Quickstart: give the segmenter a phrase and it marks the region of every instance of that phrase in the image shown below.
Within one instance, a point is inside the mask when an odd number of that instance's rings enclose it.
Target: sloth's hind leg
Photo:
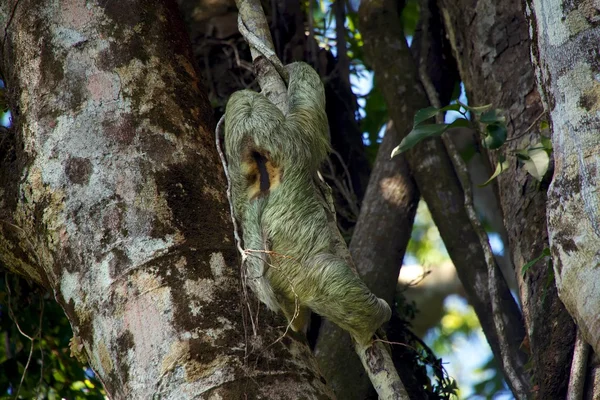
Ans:
[[[306,263],[306,277],[302,280],[301,289],[303,296],[302,302],[317,313],[327,318],[348,332],[360,343],[366,344],[370,342],[375,331],[391,317],[391,309],[385,301],[376,297],[342,259],[334,255],[323,253],[310,258]]]

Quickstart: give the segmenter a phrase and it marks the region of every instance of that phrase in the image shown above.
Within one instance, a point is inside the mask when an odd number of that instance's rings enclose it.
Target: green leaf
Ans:
[[[527,149],[519,149],[515,151],[515,154],[519,160],[524,161],[529,160],[530,158]]]
[[[62,383],[66,382],[66,378],[64,374],[59,370],[55,370],[51,372],[55,380]]]
[[[442,111],[458,111],[461,109],[461,105],[457,102],[454,102],[440,109]]]
[[[413,128],[425,121],[435,116],[439,113],[449,111],[459,111],[461,106],[457,103],[453,103],[441,108],[429,107],[418,110],[414,117]]]
[[[439,111],[440,113],[440,109],[431,106],[417,111],[414,118],[413,127],[415,127],[425,121],[433,117],[438,114]]]
[[[507,131],[506,126],[502,123],[494,123],[486,126],[485,131],[488,134],[484,140],[484,144],[486,148],[491,149],[496,149],[500,147],[505,143],[507,136]]]
[[[462,127],[469,128],[471,127],[471,123],[469,120],[462,118],[458,118],[452,122],[448,127],[449,128],[457,128]]]
[[[85,383],[82,381],[76,381],[72,383],[71,382],[70,388],[73,390],[80,391],[86,387]]]
[[[395,148],[392,152],[391,156],[392,158],[397,155],[413,147],[421,141],[427,138],[441,135],[444,131],[448,129],[449,124],[423,124],[413,128],[413,130],[401,141],[400,145]]]
[[[540,130],[544,130],[549,129],[549,122],[546,120],[542,120],[540,123],[539,128]]]
[[[538,147],[539,148],[528,149],[529,160],[523,160],[525,170],[537,180],[541,181],[547,171],[549,166],[550,158],[546,150]]]
[[[502,173],[505,170],[509,167],[509,164],[507,160],[505,160],[504,156],[500,155],[498,159],[497,165],[495,171],[491,177],[485,182],[477,186],[482,187],[486,186]]]
[[[536,263],[542,258],[550,256],[550,249],[548,248],[544,248],[541,255],[530,261],[523,266],[521,272],[523,276],[535,263]]]
[[[542,258],[545,257],[542,255],[530,261],[523,266],[521,271],[522,275],[526,275],[524,274],[537,262]]]
[[[489,109],[492,105],[490,104],[485,105],[481,106],[469,106],[460,102],[458,102],[460,106],[461,106],[467,110],[479,115]]]
[[[550,138],[542,135],[540,141],[541,139],[541,143],[545,150],[552,151],[553,149],[552,143]]]
[[[492,109],[481,114],[480,118],[480,122],[486,124],[493,124],[504,123],[506,119],[505,118],[505,117],[500,114],[502,110],[498,109]]]
[[[402,12],[401,18],[402,20],[402,24],[404,28],[404,32],[406,36],[413,36],[418,22],[420,13],[419,10],[419,2],[414,0],[410,0],[406,2]]]

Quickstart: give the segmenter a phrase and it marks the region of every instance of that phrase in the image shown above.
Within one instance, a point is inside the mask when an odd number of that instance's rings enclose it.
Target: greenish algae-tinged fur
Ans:
[[[375,331],[390,318],[391,312],[387,303],[373,294],[342,258],[335,255],[335,240],[329,228],[330,216],[324,207],[316,181],[318,168],[325,159],[330,149],[325,110],[325,96],[323,86],[317,73],[307,64],[295,63],[287,66],[290,76],[288,92],[289,110],[286,116],[262,94],[246,90],[234,93],[228,102],[225,117],[225,145],[231,182],[235,216],[241,223],[247,256],[245,263],[248,283],[261,301],[274,311],[282,310],[295,331],[303,329],[308,315],[308,308],[326,317],[350,333],[359,343],[368,344]]]

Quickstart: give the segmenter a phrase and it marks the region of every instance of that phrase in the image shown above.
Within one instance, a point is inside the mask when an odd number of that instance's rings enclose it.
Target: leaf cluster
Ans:
[[[70,356],[69,343],[72,333],[70,325],[63,311],[50,294],[44,290],[14,275],[0,274],[0,335],[3,339],[0,348],[0,399],[33,399],[38,398],[59,399],[63,398],[74,399],[104,399],[104,392],[100,383],[89,368]],[[33,343],[21,333],[33,338]]]
[[[492,109],[491,105],[477,106],[470,106],[459,101],[440,108],[430,107],[419,110],[415,115],[412,129],[409,133],[392,152],[391,158],[410,149],[425,139],[440,136],[449,129],[463,127],[474,129],[482,136],[482,145],[489,150],[499,150],[507,141],[517,139],[523,135],[508,139],[507,134],[506,119],[502,114],[502,109]],[[545,136],[541,136],[538,142],[524,148],[512,151],[525,170],[539,182],[541,182],[549,168],[552,145],[550,139]],[[479,186],[486,186],[508,168],[509,164],[504,154],[500,153],[497,158],[497,164],[494,172],[490,178]],[[443,115],[448,111],[455,111],[461,114],[462,118],[457,119],[449,123],[432,123],[428,121],[439,114]],[[540,126],[540,131],[548,128],[548,123],[543,120]],[[473,120],[469,119],[469,115],[475,116]]]

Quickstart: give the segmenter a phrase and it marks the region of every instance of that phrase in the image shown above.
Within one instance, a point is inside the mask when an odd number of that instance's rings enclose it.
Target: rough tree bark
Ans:
[[[189,43],[171,1],[102,2],[98,6],[75,1],[20,0],[0,3],[0,26],[6,27],[2,48],[2,73],[10,91],[16,124],[10,141],[4,140],[0,168],[0,260],[7,267],[49,287],[66,312],[78,342],[82,344],[92,366],[112,399],[147,399],[157,395],[164,399],[218,396],[226,398],[332,398],[306,345],[289,336],[277,342],[281,332],[270,328],[264,317],[242,324],[239,274],[239,261],[233,246],[224,180],[214,146],[212,112],[190,60]]]
[[[522,307],[528,335],[533,377],[539,399],[564,398],[566,393],[570,363],[575,335],[574,324],[558,298],[555,286],[547,284],[549,271],[545,266],[544,260],[533,266],[523,278],[520,268],[529,261],[541,255],[544,248],[549,246],[546,222],[546,181],[540,185],[519,166],[513,151],[536,143],[540,137],[539,123],[530,127],[543,112],[542,106],[529,56],[528,26],[521,2],[516,0],[501,2],[482,0],[475,3],[468,1],[450,1],[440,0],[439,4],[470,104],[475,105],[492,104],[494,108],[502,109],[507,119],[508,138],[520,137],[506,143],[504,152],[511,165],[497,180],[501,205],[508,234],[509,244],[519,284]],[[496,165],[498,152],[490,152],[491,164]]]
[[[464,194],[449,157],[440,138],[425,141],[407,153],[407,160],[418,187],[429,208],[471,303],[475,309],[492,350],[501,364],[503,370],[518,379],[520,386],[526,386],[525,356],[518,348],[525,334],[519,311],[504,281],[498,281],[500,295],[499,316],[505,323],[506,346],[502,346],[495,328],[490,294],[488,286],[488,270],[479,239],[470,222],[464,206]],[[393,121],[410,120],[418,109],[426,107],[428,102],[418,78],[417,71],[405,40],[395,3],[390,0],[364,0],[359,11],[359,25],[365,41],[365,51],[374,69]],[[510,354],[510,357],[502,359],[501,354]],[[405,82],[413,82],[410,86]]]
[[[536,69],[537,80],[551,122],[555,164],[554,176],[548,191],[548,201],[547,205],[549,238],[558,295],[575,321],[583,339],[592,346],[596,354],[600,354],[600,292],[597,285],[600,280],[600,254],[598,245],[600,237],[600,192],[598,185],[600,170],[600,68],[599,45],[600,41],[599,8],[598,3],[580,2],[574,3],[555,0],[547,2],[527,1],[532,43],[532,56]],[[596,398],[600,396],[598,366],[596,362],[592,393],[587,392],[590,397]]]
[[[371,168],[367,159],[362,141],[362,136],[355,119],[356,100],[349,83],[348,73],[328,51],[320,48],[317,58],[309,48],[315,38],[306,36],[305,15],[298,0],[277,0],[272,2],[272,8],[263,7],[269,16],[271,32],[277,54],[284,64],[299,61],[307,62],[323,73],[326,95],[326,103],[332,146],[335,152],[323,173],[332,188],[340,227],[345,237],[349,237],[357,221],[359,205],[365,193]],[[224,105],[232,91],[253,87],[254,75],[247,80],[239,77],[249,73],[243,69],[252,69],[248,61],[247,46],[237,31],[237,10],[233,0],[178,0],[187,28],[191,35],[195,57],[203,72],[211,90],[213,105]]]
[[[600,87],[598,47],[600,40],[600,29],[598,25],[598,8],[583,3],[578,5],[555,0],[544,4],[535,0],[530,4],[533,15],[530,20],[533,30],[533,53],[537,66],[538,83],[544,94],[544,98],[552,124],[555,165],[555,173],[548,192],[548,227],[559,296],[575,320],[584,337],[596,352],[600,352],[600,294],[596,286],[600,279],[600,254],[598,247],[600,236],[600,193],[597,186],[600,172],[600,138],[598,134],[600,127]]]
[[[396,134],[389,134],[390,138],[383,145],[389,149],[382,153],[374,168],[375,179],[364,202],[363,210],[350,249],[358,269],[372,290],[392,304],[395,285],[409,235],[417,199],[412,182],[403,159],[389,160],[389,153],[399,139]],[[327,170],[326,177],[333,189],[338,213],[338,223],[347,233],[354,227],[358,213],[355,209],[364,195],[370,168],[366,159],[360,133],[355,120],[355,101],[349,83],[347,65],[343,66],[328,53],[325,57],[309,59],[311,63],[320,63],[320,69],[326,71],[325,87],[332,145],[346,167],[342,169],[337,156],[331,156],[333,169]],[[348,335],[329,322],[323,321],[323,327],[320,331],[317,352],[322,372],[341,398],[363,398],[360,391],[368,391],[371,385],[358,358]],[[312,52],[307,52],[307,38],[305,31],[304,15],[297,0],[278,0],[274,4],[271,14],[271,33],[283,63],[310,58]],[[210,20],[235,19],[226,16],[236,10],[222,6],[211,10],[207,0],[196,2],[180,0],[189,31],[195,36],[193,41],[198,48],[226,46],[228,42],[214,38]],[[198,50],[202,65],[206,65],[207,50]],[[222,86],[219,82],[221,76],[217,70],[212,76],[215,81],[214,87]],[[343,28],[343,18],[337,5],[336,18]],[[377,241],[381,237],[399,238],[393,241]],[[222,78],[231,85],[231,78]],[[216,63],[216,56],[208,61]],[[363,272],[367,272],[371,277],[365,277]],[[207,13],[212,10],[215,14],[211,16]],[[344,185],[351,178],[351,185]],[[218,3],[225,5],[227,0]],[[348,203],[354,203],[351,208]]]

